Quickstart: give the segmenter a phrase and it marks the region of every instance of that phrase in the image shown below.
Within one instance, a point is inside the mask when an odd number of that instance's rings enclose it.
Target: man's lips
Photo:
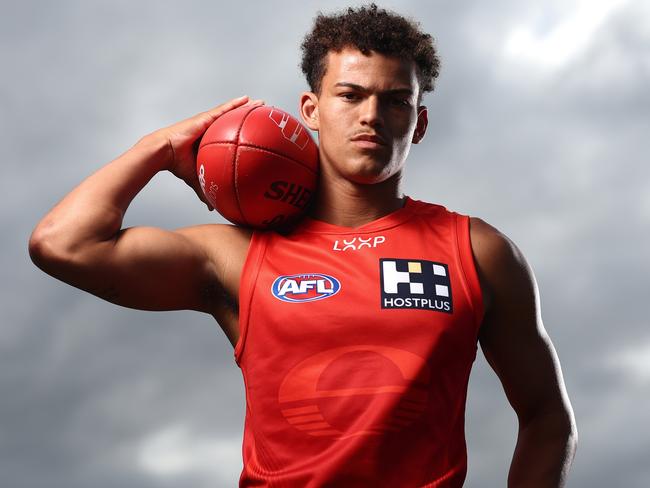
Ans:
[[[384,138],[376,134],[362,133],[364,134],[359,134],[350,139],[355,142],[359,142],[362,146],[364,142],[371,143],[367,145],[380,145],[384,146],[387,145]]]

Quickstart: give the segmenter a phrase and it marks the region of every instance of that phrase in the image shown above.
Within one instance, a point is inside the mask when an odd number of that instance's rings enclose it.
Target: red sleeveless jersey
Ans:
[[[467,469],[464,417],[469,374],[476,355],[478,332],[483,313],[483,303],[469,238],[469,218],[441,206],[406,198],[403,208],[355,229],[306,218],[287,236],[271,231],[254,231],[240,284],[240,336],[233,354],[245,381],[246,407],[240,487],[328,488],[369,487],[462,487]]]

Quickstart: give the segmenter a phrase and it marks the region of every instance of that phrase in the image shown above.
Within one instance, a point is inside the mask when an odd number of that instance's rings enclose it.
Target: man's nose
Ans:
[[[382,106],[377,96],[373,95],[367,97],[362,103],[360,109],[360,121],[362,125],[368,125],[372,127],[376,126],[380,126],[384,123],[382,111]]]

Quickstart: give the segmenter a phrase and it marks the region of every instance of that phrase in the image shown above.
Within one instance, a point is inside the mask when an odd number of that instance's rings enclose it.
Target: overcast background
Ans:
[[[144,2],[2,1],[0,23],[0,140],[2,148],[0,330],[0,485],[4,488],[235,487],[240,473],[244,404],[243,381],[228,340],[210,316],[192,312],[140,312],[114,306],[45,275],[32,264],[27,253],[28,236],[40,217],[86,176],[127,149],[144,134],[245,93],[297,115],[297,97],[306,86],[299,69],[299,44],[318,10],[346,6],[343,2]],[[648,417],[650,394],[650,330],[647,325],[650,266],[650,171],[648,167],[650,124],[650,3],[640,0],[498,0],[489,2],[448,0],[427,2],[388,2],[380,4],[416,18],[435,37],[443,65],[435,93],[427,95],[430,125],[424,142],[410,151],[404,191],[413,197],[483,218],[514,239],[537,272],[544,322],[558,352],[579,428],[580,441],[568,487],[650,487]],[[517,420],[496,377],[479,352],[470,381],[466,428],[469,462],[466,487],[504,487],[516,438]],[[151,225],[172,228],[217,220],[184,184],[169,174],[160,174],[134,199],[124,225]]]

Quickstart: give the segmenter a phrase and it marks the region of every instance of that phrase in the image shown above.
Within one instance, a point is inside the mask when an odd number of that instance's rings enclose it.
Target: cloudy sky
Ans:
[[[0,20],[0,139],[4,151],[0,183],[2,231],[0,314],[0,470],[3,488],[162,487],[235,487],[241,468],[241,446],[245,403],[242,376],[233,359],[231,345],[211,317],[193,312],[140,312],[111,305],[43,274],[28,260],[28,234],[47,210],[86,176],[127,149],[142,135],[245,93],[297,115],[297,96],[306,86],[299,70],[299,42],[324,2],[123,1],[3,2]],[[640,0],[496,0],[491,2],[438,0],[430,2],[387,2],[382,5],[414,17],[435,37],[443,64],[436,91],[425,98],[431,123],[425,141],[412,149],[406,173],[405,193],[488,221],[512,238],[524,252],[538,276],[545,325],[558,352],[580,432],[580,443],[568,487],[650,487],[648,412],[650,401],[650,330],[647,317],[650,286],[650,171],[648,167],[650,121],[650,3]],[[516,418],[496,377],[479,352],[470,381],[466,429],[469,463],[466,487],[504,487],[516,437]],[[169,174],[160,174],[135,198],[124,224],[173,228],[216,220],[189,188]],[[349,4],[328,1],[327,10]]]

